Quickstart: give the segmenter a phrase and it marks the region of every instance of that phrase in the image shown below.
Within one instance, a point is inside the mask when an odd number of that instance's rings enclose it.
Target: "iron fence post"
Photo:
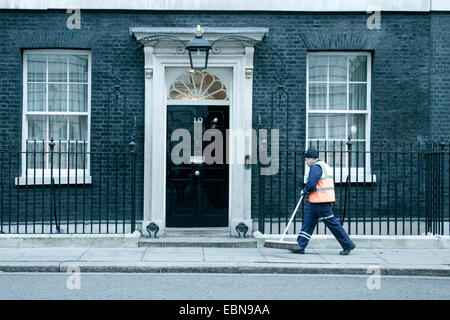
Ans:
[[[444,204],[445,184],[444,186],[445,172],[444,165],[445,149],[446,145],[442,137],[441,140],[439,144],[440,148],[439,157],[439,167],[440,175],[439,173],[440,178],[439,181],[440,185],[439,196],[439,210],[440,230],[439,234],[444,235]]]
[[[426,219],[425,232],[426,236],[429,232],[433,232],[433,199],[434,201],[433,192],[433,146],[431,142],[428,142],[425,147],[425,190],[426,212]]]
[[[51,199],[50,208],[51,215],[53,212],[53,216],[55,220],[55,226],[58,233],[60,233],[60,229],[58,223],[57,217],[56,202],[56,197],[54,185],[53,168],[54,162],[53,164],[54,158],[54,150],[55,144],[53,136],[52,138],[51,136],[49,144],[50,152],[50,168],[51,190],[50,195]],[[53,230],[52,219],[50,219],[50,233],[53,233]]]
[[[347,209],[347,201],[349,194],[350,190],[351,176],[351,159],[352,153],[351,155],[352,146],[353,142],[351,140],[352,138],[351,133],[348,137],[348,141],[346,143],[347,147],[348,159],[348,170],[347,174],[345,190],[344,195],[344,204],[343,215],[341,221],[341,225],[343,225]],[[348,215],[348,232],[350,235],[351,231],[351,228],[350,215]],[[350,204],[349,202],[349,206],[350,208]]]
[[[261,173],[261,164],[258,160],[261,153],[261,148],[263,148],[260,138],[260,134],[262,127],[262,121],[261,116],[262,115],[258,114],[257,119],[258,134],[257,141],[257,167],[256,165],[257,170],[256,174],[258,175],[259,188],[259,192],[258,219],[258,224],[259,224],[258,228],[261,233],[265,234],[265,220],[264,203],[264,199],[265,195],[264,194],[265,184],[264,177]]]
[[[136,216],[135,208],[136,200],[136,149],[135,151],[136,143],[136,116],[133,131],[132,141],[129,143],[130,151],[131,149],[132,163],[131,185],[131,233],[135,232]]]

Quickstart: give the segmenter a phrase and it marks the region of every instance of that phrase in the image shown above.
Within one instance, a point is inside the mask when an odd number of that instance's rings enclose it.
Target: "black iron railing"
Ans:
[[[87,141],[26,141],[26,151],[0,151],[0,232],[5,233],[124,233],[133,232],[136,228],[136,168],[137,156],[135,148],[135,135],[129,146],[131,150],[120,148],[124,151],[91,152]]]
[[[367,151],[359,149],[359,144],[348,141],[326,143],[312,142],[310,146],[318,149],[320,157],[332,167],[335,180],[336,203],[332,206],[334,213],[350,234],[392,235],[450,234],[450,203],[449,199],[450,179],[450,152],[447,143],[410,144],[396,145]],[[294,209],[300,193],[306,182],[308,170],[304,158],[305,151],[280,151],[279,170],[275,175],[259,175],[258,167],[259,190],[256,210],[259,230],[264,233],[282,233]],[[303,202],[288,233],[297,234],[300,230],[302,221],[308,205]],[[323,224],[319,224],[315,233],[328,233]]]

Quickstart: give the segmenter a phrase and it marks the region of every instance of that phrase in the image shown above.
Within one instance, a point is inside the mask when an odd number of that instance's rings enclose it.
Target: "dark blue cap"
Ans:
[[[306,151],[305,158],[319,158],[317,150],[313,149],[309,149]]]

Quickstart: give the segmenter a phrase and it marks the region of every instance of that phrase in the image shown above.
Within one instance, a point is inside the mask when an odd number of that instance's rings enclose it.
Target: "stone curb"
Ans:
[[[11,272],[60,272],[60,268],[61,262],[0,262],[0,273]]]
[[[320,264],[295,264],[253,263],[244,264],[242,263],[190,263],[182,265],[169,263],[148,263],[144,262],[132,263],[124,263],[118,262],[114,263],[72,262],[30,262],[26,263],[12,262],[7,263],[0,263],[0,272],[38,272],[67,273],[70,268],[79,267],[81,272],[104,273],[217,273],[240,274],[325,274],[348,275],[372,275],[374,267],[380,267],[380,275],[393,276],[431,276],[450,277],[450,266],[395,266],[360,264],[332,264],[328,265]]]

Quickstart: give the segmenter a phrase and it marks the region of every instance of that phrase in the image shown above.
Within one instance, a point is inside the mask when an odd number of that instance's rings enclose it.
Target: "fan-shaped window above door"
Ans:
[[[194,72],[187,72],[178,77],[170,87],[168,96],[168,100],[229,100],[226,87],[220,80],[219,78],[212,74],[207,72],[196,71]]]

